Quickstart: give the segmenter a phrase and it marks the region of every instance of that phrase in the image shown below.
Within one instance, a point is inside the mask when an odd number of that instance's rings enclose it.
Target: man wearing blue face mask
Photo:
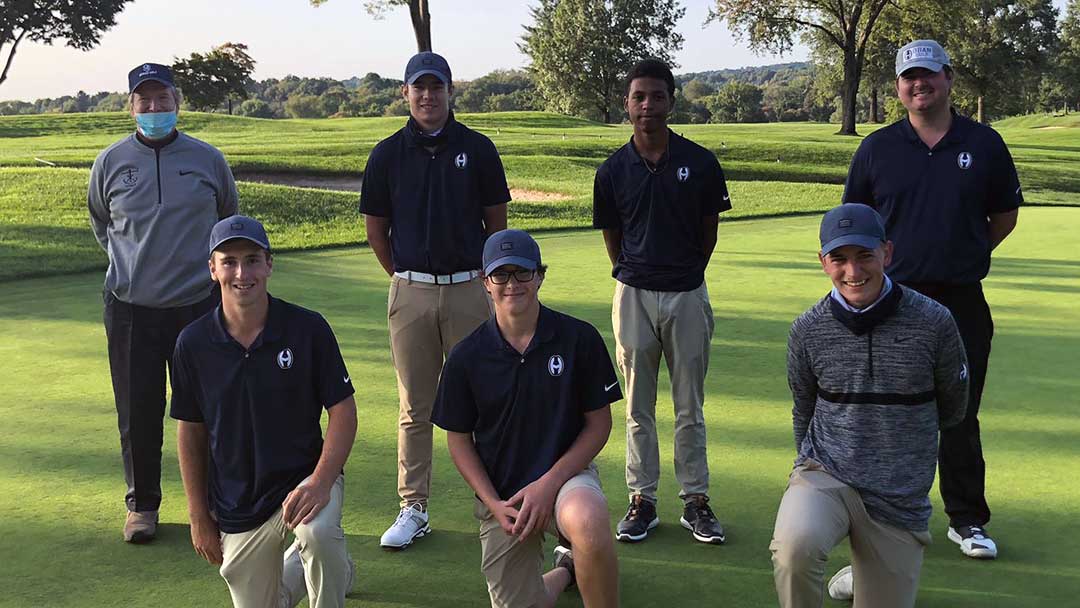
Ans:
[[[175,130],[180,101],[169,67],[145,62],[128,74],[131,111],[136,123],[136,132],[107,148],[93,163],[87,199],[91,226],[101,247],[108,253],[109,263],[104,286],[104,320],[127,490],[125,500],[128,512],[123,531],[125,542],[146,542],[155,538],[161,494],[160,480],[166,371],[180,329],[215,306],[217,297],[205,265],[211,227],[220,219],[238,213],[238,195],[232,174],[220,150]]]

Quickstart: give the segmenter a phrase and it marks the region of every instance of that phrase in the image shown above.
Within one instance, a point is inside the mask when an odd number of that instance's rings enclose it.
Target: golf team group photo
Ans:
[[[404,550],[439,528],[440,510],[467,508],[432,495],[434,426],[444,430],[450,458],[473,495],[480,568],[493,608],[551,607],[571,587],[586,607],[637,605],[620,593],[617,542],[645,543],[660,522],[657,503],[677,499],[687,543],[725,544],[724,514],[711,507],[707,432],[723,430],[704,417],[714,318],[705,278],[718,239],[719,215],[735,206],[715,153],[672,131],[667,123],[677,99],[670,66],[656,59],[640,60],[625,76],[624,109],[634,133],[594,173],[592,226],[601,232],[594,255],[610,260],[612,351],[596,326],[542,304],[548,254],[531,235],[507,224],[511,194],[498,150],[489,138],[454,118],[452,69],[445,58],[428,50],[407,60],[401,91],[410,113],[405,125],[374,147],[364,168],[356,233],[364,236],[388,283],[386,327],[399,398],[397,433],[397,506],[387,499],[382,548]],[[931,542],[931,491],[936,476],[949,526],[940,535],[958,546],[957,558],[995,559],[978,416],[995,327],[982,287],[994,249],[1014,230],[1023,196],[1012,157],[997,131],[957,113],[949,104],[954,75],[948,52],[934,40],[916,40],[895,51],[895,89],[907,116],[863,138],[851,161],[841,200],[821,218],[816,252],[822,273],[804,277],[824,294],[790,325],[786,364],[791,397],[792,471],[777,506],[771,541],[760,548],[770,555],[779,606],[820,608],[826,595],[865,608],[914,607],[925,550]],[[181,96],[168,66],[147,61],[127,74],[134,132],[100,152],[91,170],[87,200],[92,231],[108,256],[103,317],[126,487],[123,541],[149,543],[158,534],[165,415],[176,420],[178,457],[194,551],[218,569],[237,608],[338,607],[380,585],[349,552],[342,523],[346,487],[363,488],[366,480],[345,475],[368,385],[391,379],[353,377],[332,327],[320,313],[270,295],[275,248],[260,218],[247,216],[230,167],[220,150],[177,129]],[[625,435],[625,490],[603,486],[596,462],[614,430]],[[661,438],[656,420],[661,363],[670,375],[673,433]],[[827,573],[828,554],[847,538],[851,565]],[[660,445],[672,446],[674,481],[661,484]],[[627,505],[622,520],[611,521],[609,503]],[[544,537],[557,539],[553,556],[545,554]]]

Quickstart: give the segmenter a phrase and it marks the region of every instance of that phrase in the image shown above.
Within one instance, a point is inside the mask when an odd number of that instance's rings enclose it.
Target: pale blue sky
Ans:
[[[170,63],[176,58],[229,41],[246,43],[257,64],[254,78],[282,77],[288,74],[311,77],[324,76],[341,79],[370,72],[400,78],[404,65],[416,48],[406,8],[397,8],[379,22],[367,15],[360,0],[331,0],[317,9],[304,0],[135,0],[117,17],[117,25],[103,35],[99,46],[88,52],[75,51],[59,44],[51,46],[23,42],[20,46],[6,82],[0,86],[0,99],[31,99],[72,94],[81,89],[88,92],[125,90],[127,70],[144,61]],[[528,0],[431,0],[433,47],[449,60],[456,79],[472,79],[498,68],[522,68],[528,61],[516,48],[524,23],[531,23]],[[807,59],[804,47],[784,57],[754,55],[744,42],[734,39],[724,22],[701,28],[711,0],[683,0],[687,13],[678,25],[687,42],[677,56],[678,73]],[[1062,10],[1066,0],[1053,1]]]
[[[370,72],[400,78],[406,61],[416,48],[406,8],[397,8],[379,22],[367,15],[360,0],[331,0],[317,9],[304,0],[135,0],[118,16],[116,25],[102,36],[101,45],[86,53],[59,45],[21,44],[6,82],[0,86],[0,99],[31,99],[72,94],[81,89],[91,93],[125,89],[127,70],[144,61],[171,63],[174,56],[185,57],[193,51],[203,52],[226,41],[246,43],[257,64],[254,77],[325,76],[341,79]],[[433,47],[448,58],[456,79],[472,79],[498,68],[521,68],[528,62],[516,47],[524,24],[531,23],[530,2],[515,0],[431,0]],[[733,37],[724,23],[700,27],[711,4],[708,0],[684,0],[686,15],[678,25],[687,42],[677,57],[680,72],[765,64],[806,59],[803,49],[783,58],[755,55]]]

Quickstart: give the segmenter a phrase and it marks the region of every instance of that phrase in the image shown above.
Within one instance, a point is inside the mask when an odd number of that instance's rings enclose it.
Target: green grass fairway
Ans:
[[[0,281],[104,268],[108,261],[89,228],[86,201],[89,170],[73,168],[16,168],[0,168]],[[357,210],[359,196],[355,193],[240,181],[239,186],[241,212],[263,220],[277,248],[284,251],[353,245],[366,242],[362,217]],[[826,210],[839,202],[843,190],[841,185],[785,182],[735,181],[728,183],[735,207],[721,216],[725,220]],[[509,220],[512,226],[530,230],[547,230],[591,225],[591,185],[587,193],[556,201],[514,200],[509,207]],[[537,180],[526,180],[515,187],[543,190],[551,185]],[[588,169],[590,185],[594,169]]]
[[[0,411],[9,429],[0,436],[1,606],[115,606],[196,607],[228,605],[228,591],[216,571],[191,551],[171,421],[166,430],[161,538],[147,546],[129,546],[120,541],[124,491],[101,317],[100,272],[6,283],[0,301]],[[1018,229],[998,251],[986,289],[996,320],[996,339],[982,415],[993,532],[1001,547],[1001,558],[985,563],[970,560],[945,538],[940,499],[934,494],[933,544],[926,553],[919,607],[1058,607],[1074,605],[1080,594],[1080,551],[1069,532],[1080,501],[1080,420],[1077,416],[1077,356],[1080,351],[1080,209],[1034,208],[1022,210]],[[672,469],[672,411],[664,372],[658,409],[662,452],[661,525],[645,544],[618,547],[625,607],[690,606],[758,607],[775,605],[768,548],[775,511],[794,455],[785,369],[786,336],[791,321],[830,287],[815,258],[818,216],[725,222],[707,279],[716,318],[706,404],[714,506],[729,532],[726,547],[696,544],[677,524],[680,513]],[[344,525],[360,577],[351,606],[428,608],[487,605],[470,493],[450,463],[442,433],[437,433],[432,509],[435,533],[401,554],[380,551],[377,539],[396,514],[396,388],[389,356],[385,309],[388,282],[368,249],[354,248],[283,254],[276,259],[273,293],[324,313],[336,331],[358,391],[361,426],[348,466]],[[540,295],[546,304],[594,322],[613,349],[609,303],[614,288],[598,232],[546,232],[539,240],[551,269]],[[619,402],[612,439],[598,459],[614,522],[623,512],[624,403]],[[846,545],[835,550],[829,572],[846,562]],[[573,592],[559,606],[580,605]]]
[[[88,170],[96,154],[132,130],[132,118],[122,113],[0,116],[0,281],[104,268],[105,258],[87,228],[85,198]],[[313,249],[358,244],[365,240],[354,193],[245,182],[246,173],[359,177],[372,147],[402,125],[401,117],[321,120],[268,120],[200,113],[183,113],[180,128],[221,148],[240,179],[241,212],[261,218],[283,250]],[[722,220],[822,211],[839,202],[849,162],[861,138],[835,136],[835,125],[803,123],[727,125],[676,125],[672,128],[715,152],[726,172],[734,207]],[[593,177],[597,166],[631,136],[627,125],[603,125],[561,115],[527,112],[461,115],[462,121],[492,138],[499,149],[511,188],[520,191],[509,211],[510,224],[533,231],[590,226]],[[997,125],[1015,157],[1028,204],[1080,206],[1080,120],[1070,117],[1029,116],[1006,120]],[[876,125],[860,125],[860,134],[870,133]]]

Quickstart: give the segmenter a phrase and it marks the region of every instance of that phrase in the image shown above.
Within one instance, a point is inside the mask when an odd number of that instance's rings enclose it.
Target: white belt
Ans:
[[[413,271],[406,271],[394,272],[394,276],[410,281],[432,284],[443,285],[450,285],[468,282],[480,276],[481,272],[477,270],[463,271],[451,274],[442,274],[438,275]]]

